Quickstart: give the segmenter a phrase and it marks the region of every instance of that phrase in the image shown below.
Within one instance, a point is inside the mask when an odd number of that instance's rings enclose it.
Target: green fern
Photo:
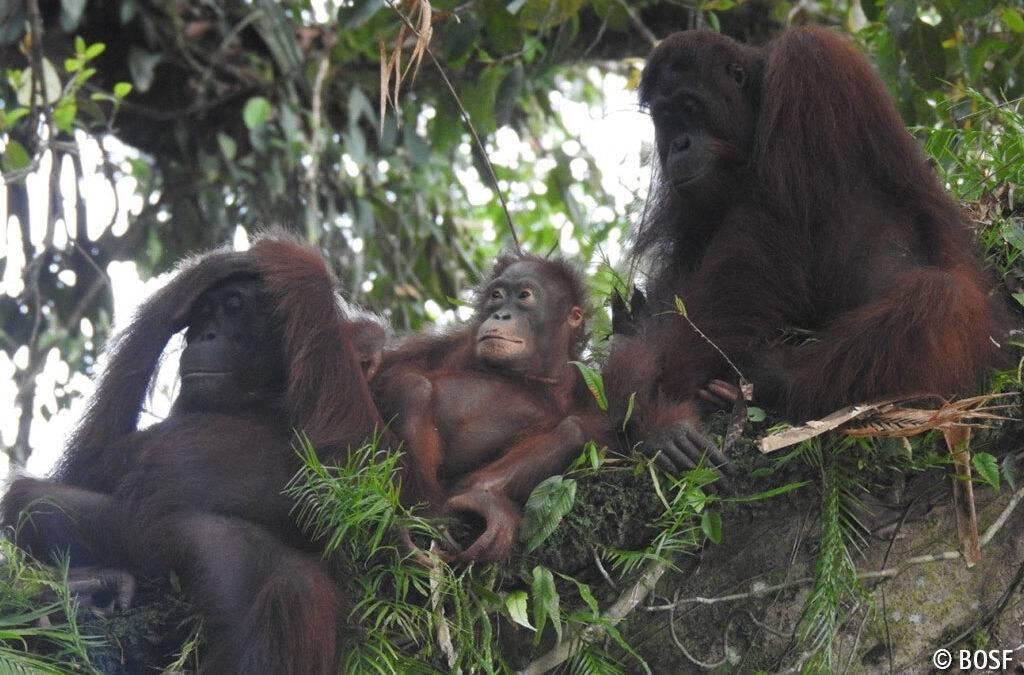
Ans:
[[[801,669],[806,673],[830,673],[835,671],[833,660],[835,638],[844,621],[851,606],[867,597],[856,575],[856,569],[851,552],[859,550],[864,544],[863,530],[854,512],[860,506],[857,494],[864,490],[855,473],[844,465],[842,454],[856,444],[851,438],[844,438],[823,449],[819,437],[806,442],[799,451],[807,462],[820,469],[822,477],[821,533],[814,573],[814,581],[797,628],[798,646],[807,654]]]
[[[626,672],[623,664],[601,649],[594,645],[586,645],[574,654],[569,663],[569,675],[620,675]]]
[[[348,595],[354,599],[350,619],[366,631],[347,644],[342,672],[393,673],[430,673],[457,670],[467,673],[503,673],[511,671],[494,649],[496,626],[494,616],[501,608],[496,567],[456,572],[436,558],[432,571],[415,561],[395,543],[394,531],[403,527],[418,541],[443,540],[441,532],[432,524],[400,504],[399,453],[381,450],[378,438],[350,452],[343,463],[333,467],[322,464],[307,439],[300,437],[298,450],[304,466],[288,485],[287,492],[296,502],[296,516],[310,534],[324,543],[326,552],[344,569],[357,569],[350,577]],[[449,635],[454,659],[450,664],[438,643],[441,631]]]
[[[0,673],[39,673],[96,672],[89,662],[88,648],[98,643],[98,639],[81,635],[76,619],[76,606],[61,578],[66,574],[66,566],[58,573],[31,561],[7,539],[0,538]],[[41,603],[40,596],[54,597],[52,601]],[[45,618],[50,624],[43,628],[38,623]]]

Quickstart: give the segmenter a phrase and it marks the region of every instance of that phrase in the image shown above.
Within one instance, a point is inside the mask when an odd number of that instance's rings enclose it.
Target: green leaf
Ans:
[[[85,60],[89,60],[93,59],[97,57],[105,51],[105,44],[101,43],[94,43],[88,47],[85,51],[84,56]]]
[[[261,96],[256,96],[249,99],[246,103],[243,109],[243,118],[247,127],[252,130],[260,127],[264,125],[269,117],[271,109],[271,104],[269,100]]]
[[[237,145],[235,141],[229,136],[223,133],[218,133],[217,138],[218,144],[226,160],[229,162],[233,161],[236,155]]]
[[[1014,222],[1007,222],[1001,231],[1003,239],[1015,249],[1020,252],[1024,253],[1024,227]]]
[[[511,122],[512,116],[516,106],[519,94],[522,89],[525,78],[525,72],[521,62],[517,61],[501,82],[496,94],[494,111],[496,123],[499,127],[507,125]]]
[[[155,228],[150,230],[147,236],[146,249],[146,259],[150,269],[158,267],[159,263],[163,260],[165,253],[165,249]]]
[[[556,633],[557,642],[560,642],[562,637],[562,627],[560,613],[560,599],[555,584],[552,572],[543,566],[537,565],[533,570],[533,576],[531,586],[531,596],[533,603],[533,616],[537,633],[536,640],[538,641],[549,617]]]
[[[76,54],[83,54],[86,50],[86,44],[84,39],[80,36],[75,36],[74,41],[74,46]]]
[[[97,70],[93,67],[86,67],[76,75],[74,79],[76,86],[80,86],[87,80],[96,74]]]
[[[59,19],[61,30],[66,33],[71,33],[79,26],[85,9],[86,0],[61,0],[61,11]]]
[[[591,611],[593,616],[596,617],[600,615],[598,602],[587,584],[565,574],[559,573],[559,575],[563,580],[571,582],[577,587],[577,591],[581,598]]]
[[[505,75],[505,68],[501,66],[490,66],[480,75],[476,84],[465,87],[460,91],[460,96],[471,121],[479,134],[487,134],[492,132],[496,129],[495,110],[495,104],[498,88]]]
[[[1024,306],[1024,293],[1013,293],[1012,296],[1017,302],[1023,306]]]
[[[29,110],[26,108],[19,107],[8,111],[6,113],[0,112],[0,128],[11,128],[22,118],[29,114]]]
[[[43,58],[42,63],[42,88],[37,84],[36,103],[54,104],[59,100],[63,92],[63,87],[57,70],[49,59]],[[32,103],[30,100],[32,95],[32,77],[28,71],[24,71],[18,80],[16,97],[19,104],[25,107],[30,107]],[[10,79],[10,70],[8,74]]]
[[[442,36],[442,47],[441,51],[443,60],[449,64],[458,61],[469,54],[480,32],[480,23],[474,15],[469,14],[461,17],[459,22],[452,22]]]
[[[137,90],[144,93],[152,86],[156,67],[162,59],[162,54],[158,52],[148,52],[133,45],[129,50],[128,61],[129,71],[133,84]]]
[[[339,10],[338,17],[338,22],[343,25],[345,29],[353,29],[361,27],[369,21],[384,5],[384,0],[360,0],[359,2],[353,3],[351,7],[346,6]],[[341,3],[347,5],[349,3]]]
[[[636,392],[631,392],[627,402],[627,407],[622,426],[622,430],[625,431],[628,423],[634,413],[636,396]]]
[[[794,491],[810,484],[809,480],[791,483],[754,494],[728,498],[725,501],[740,503],[755,501],[771,498]],[[760,477],[774,474],[774,469],[768,468],[762,468],[751,472],[750,477]]]
[[[131,83],[122,81],[115,84],[113,88],[113,94],[116,99],[122,99],[128,96],[131,92],[133,88]]]
[[[1024,19],[1019,10],[1012,8],[1005,8],[1001,14],[1001,18],[1004,24],[1012,31],[1016,33],[1024,33]]]
[[[600,373],[579,361],[571,361],[570,363],[577,366],[581,374],[588,389],[596,401],[600,410],[607,411],[608,404],[604,389],[603,380]]]
[[[551,67],[558,63],[568,55],[570,48],[578,37],[580,22],[578,14],[571,14],[567,20],[561,23],[555,32],[555,38],[546,56],[546,66]]]
[[[134,0],[121,0],[119,15],[120,24],[124,25],[128,24],[137,15],[137,7]]]
[[[712,29],[717,32],[721,32],[721,27],[719,18],[717,14],[713,11],[708,11],[706,17],[709,24]]]
[[[64,65],[65,69],[69,73],[73,73],[78,71],[82,66],[82,61],[78,58],[70,57],[65,59]]]
[[[525,0],[519,11],[519,18],[521,25],[528,29],[535,30],[547,29],[562,23],[578,12],[584,0]],[[512,8],[515,4],[509,4],[509,12],[516,12]]]
[[[483,602],[496,609],[500,608],[503,604],[504,600],[499,594],[487,587],[480,584],[474,584],[473,589]]]
[[[1013,490],[1017,490],[1017,480],[1016,461],[1011,453],[1006,455],[1001,463],[1001,472],[1002,476]]]
[[[510,617],[514,622],[531,630],[535,630],[529,621],[527,609],[527,593],[524,591],[515,591],[508,594],[505,600],[505,605],[509,613]]]
[[[722,522],[720,514],[716,511],[710,510],[705,510],[702,515],[701,522],[701,527],[706,537],[714,543],[719,544],[722,539]]]
[[[563,517],[571,510],[574,503],[577,488],[576,481],[572,479],[565,479],[560,475],[555,475],[543,481],[533,490],[524,507],[522,524],[519,535],[520,541],[526,542],[527,552],[531,552],[547,539],[556,528]]]
[[[758,407],[751,406],[747,408],[747,417],[750,422],[763,422],[766,418],[766,414],[764,410]]]
[[[972,455],[972,465],[984,482],[988,483],[995,489],[999,489],[1000,475],[999,465],[995,457],[988,453],[980,452]]]
[[[409,157],[413,164],[420,165],[425,164],[431,160],[431,149],[427,140],[421,137],[417,132],[414,124],[405,124],[403,127],[403,145],[408,153]]]
[[[4,170],[9,172],[21,170],[29,166],[31,159],[27,151],[23,145],[16,140],[9,138],[6,145],[3,156],[3,164]]]
[[[628,30],[631,23],[628,13],[620,0],[592,0],[590,4],[595,14],[605,22],[612,31],[624,32]]]
[[[682,315],[684,318],[688,318],[687,310],[683,301],[679,296],[675,296],[674,300],[676,309],[678,313]]]
[[[73,125],[77,112],[77,105],[74,96],[68,96],[60,101],[55,107],[53,111],[53,121],[60,130],[70,134],[73,130]]]
[[[707,502],[707,498],[703,490],[698,487],[689,489],[684,492],[684,498],[686,503],[689,508],[698,513],[702,512]],[[671,507],[663,497],[662,500],[670,510]]]
[[[517,21],[507,8],[504,0],[483,0],[482,9],[479,13],[480,18],[484,25],[483,29],[485,34],[488,50],[500,54],[511,54],[522,50],[524,35]]]
[[[919,83],[928,88],[935,87],[940,84],[939,79],[946,76],[946,57],[942,44],[942,37],[940,31],[935,27],[915,18],[907,32],[896,36],[897,40],[904,52],[908,68]]]
[[[526,64],[530,64],[542,57],[546,54],[547,48],[541,40],[533,36],[528,36],[524,39],[523,48],[523,58]]]

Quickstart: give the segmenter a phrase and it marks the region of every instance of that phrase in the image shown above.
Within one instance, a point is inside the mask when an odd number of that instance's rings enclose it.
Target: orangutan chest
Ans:
[[[535,430],[543,421],[551,418],[551,411],[542,408],[543,402],[534,400],[523,387],[497,378],[451,376],[435,383],[435,417],[444,448],[446,458],[457,457],[471,464],[480,463],[502,453],[521,435]],[[481,420],[488,420],[489,424],[481,424]]]

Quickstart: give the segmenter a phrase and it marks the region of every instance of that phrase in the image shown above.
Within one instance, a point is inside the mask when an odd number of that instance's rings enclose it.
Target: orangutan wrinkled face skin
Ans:
[[[583,322],[583,309],[572,305],[560,285],[547,279],[540,264],[529,260],[512,264],[486,286],[478,310],[479,327],[476,336],[476,356],[483,365],[516,372],[543,375],[547,355],[540,352],[539,345],[548,345],[552,354],[567,354],[574,330]]]

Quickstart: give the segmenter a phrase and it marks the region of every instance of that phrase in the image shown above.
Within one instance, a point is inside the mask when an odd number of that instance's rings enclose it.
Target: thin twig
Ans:
[[[500,188],[497,177],[484,145],[468,113],[442,65],[428,45],[424,50],[442,79],[458,108],[461,116],[469,131],[480,153],[491,182],[498,197],[507,221],[510,233],[517,253],[522,254],[522,249],[514,222],[504,195]],[[408,29],[412,31],[415,36],[420,37],[420,32],[407,16],[395,5],[393,0],[386,0],[386,4],[400,17]]]
[[[599,572],[606,582],[611,588],[616,589],[616,585],[603,565],[599,554],[596,548],[592,547],[591,550],[595,565]]]
[[[206,88],[213,76],[215,65],[221,63],[221,58],[232,41],[239,36],[244,29],[254,22],[260,19],[265,12],[261,9],[256,9],[244,17],[231,28],[224,36],[220,44],[207,60],[208,65],[203,73],[200,83],[197,89],[201,97],[205,96]]]
[[[636,10],[625,0],[618,0],[621,6],[627,14],[631,22],[644,39],[649,43],[651,47],[655,47],[658,42],[658,38],[643,22]]]
[[[980,539],[980,543],[982,547],[988,544],[999,530],[1004,526],[1007,520],[1017,506],[1024,497],[1024,487],[1020,487],[1013,495],[1007,506],[985,532]]]
[[[608,26],[608,22],[606,18],[602,22],[596,34],[594,39],[588,47],[584,51],[582,57],[584,59],[588,58],[592,51],[599,43],[602,39]]]
[[[849,657],[843,671],[845,673],[849,672],[859,644],[861,635],[872,610],[870,606],[864,608],[862,619],[859,625],[851,646]],[[883,592],[883,599],[884,597],[884,589]]]
[[[1006,607],[1010,600],[1024,581],[1024,562],[1018,565],[1018,570],[1014,578],[1001,597],[991,610],[987,612],[975,622],[961,633],[944,644],[939,648],[948,648],[958,643],[974,633],[977,628],[990,624]]]
[[[330,67],[331,45],[327,45],[317,67],[311,98],[310,135],[309,147],[310,161],[305,174],[307,192],[306,219],[307,239],[315,244],[319,239],[319,233],[322,227],[318,195],[318,177],[321,159],[322,145],[321,139],[323,90]]]
[[[1024,580],[1024,563],[1020,563],[1016,575],[999,600],[993,607],[980,618],[969,626],[962,632],[944,644],[940,645],[936,649],[947,649],[969,637],[980,627],[989,625],[1004,611],[1010,600],[1017,592]],[[914,659],[914,663],[918,663],[936,650],[929,648]],[[903,663],[896,672],[907,672],[911,671],[911,664]]]
[[[880,589],[882,604],[882,616],[884,624],[890,675],[892,675],[894,665],[891,635],[887,609],[887,599],[884,587]],[[884,569],[888,561],[896,539],[913,505],[915,500],[911,500],[903,511],[890,539],[881,566]],[[851,650],[851,663],[854,654]]]
[[[786,634],[769,626],[766,622],[757,619],[753,612],[747,609],[739,609],[734,611],[738,613],[746,614],[752,623],[759,628],[779,638],[785,638]]]
[[[708,670],[712,670],[725,664],[728,659],[728,640],[729,630],[732,625],[731,618],[726,624],[723,634],[723,656],[719,661],[713,662],[705,662],[698,659],[691,654],[681,642],[676,633],[674,619],[674,609],[670,611],[669,622],[670,635],[678,650],[691,662],[701,668]]]
[[[688,313],[674,309],[674,311],[662,312],[662,314],[677,314],[683,318],[697,334],[721,356],[725,360],[727,364],[738,376],[742,383],[749,382],[735,364],[715,342],[709,337],[689,318]],[[677,300],[682,301],[677,295]]]

